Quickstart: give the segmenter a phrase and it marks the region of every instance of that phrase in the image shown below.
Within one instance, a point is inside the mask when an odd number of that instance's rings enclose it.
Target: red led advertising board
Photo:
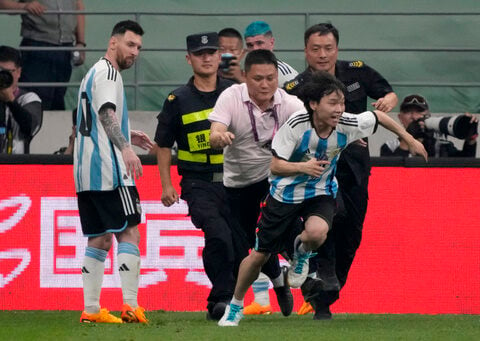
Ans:
[[[370,182],[370,198],[363,239],[340,299],[332,308],[332,312],[367,313],[457,313],[480,314],[480,298],[480,168],[424,168],[374,167]],[[0,165],[3,182],[0,191],[0,310],[38,309],[49,310],[81,310],[83,306],[81,268],[86,240],[82,235],[78,214],[71,165]],[[183,201],[167,209],[160,202],[161,187],[157,166],[144,166],[144,176],[136,182],[142,202],[142,222],[139,226],[142,238],[140,247],[142,263],[139,294],[139,302],[148,310],[197,311],[205,309],[210,284],[203,270],[201,254],[204,243],[202,232],[194,228],[187,215],[187,206]],[[107,258],[101,300],[101,305],[117,311],[121,305],[121,292],[116,260],[116,243]],[[295,310],[302,304],[302,298],[299,289],[294,289]],[[278,310],[273,292],[271,303]],[[179,178],[175,175],[174,182],[178,189]],[[245,302],[252,299],[250,291]],[[174,166],[171,174],[177,174]]]

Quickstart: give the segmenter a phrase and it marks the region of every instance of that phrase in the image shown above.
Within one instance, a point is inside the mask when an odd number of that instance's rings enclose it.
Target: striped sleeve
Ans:
[[[278,60],[278,85],[279,87],[283,87],[285,83],[290,81],[294,79],[298,74],[298,72],[292,67],[288,64],[282,61]]]
[[[358,114],[343,113],[340,118],[339,123],[337,128],[339,132],[345,133],[348,137],[348,143],[358,139],[370,136],[374,134],[376,130],[378,125],[378,121],[376,116],[374,112],[370,111],[368,111]]]
[[[111,103],[118,107],[123,103],[117,103],[119,98],[118,93],[122,91],[121,77],[118,72],[109,62],[105,61],[107,67],[100,68],[95,74],[94,79],[94,85],[95,89],[92,103],[95,111],[97,112],[103,104],[107,103]]]

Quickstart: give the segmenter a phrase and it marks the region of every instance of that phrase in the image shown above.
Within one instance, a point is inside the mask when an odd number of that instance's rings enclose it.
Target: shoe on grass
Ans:
[[[122,319],[110,314],[108,310],[104,308],[102,308],[99,313],[90,314],[84,311],[82,313],[80,320],[81,323],[123,323]]]
[[[145,309],[141,307],[140,306],[135,309],[133,309],[130,305],[126,304],[123,304],[122,309],[121,315],[121,319],[126,323],[143,323],[147,324],[148,322],[147,318],[145,316]]]
[[[243,307],[231,303],[231,304],[226,307],[225,312],[221,319],[219,321],[217,326],[226,327],[238,326],[238,325],[240,321],[243,317],[243,312],[242,314]]]
[[[271,305],[265,305],[263,306],[258,303],[254,301],[249,305],[244,308],[243,314],[246,315],[269,315],[273,312],[272,311]]]

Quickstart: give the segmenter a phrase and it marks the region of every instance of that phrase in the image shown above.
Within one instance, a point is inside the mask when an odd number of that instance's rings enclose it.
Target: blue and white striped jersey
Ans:
[[[284,84],[294,79],[298,74],[298,72],[292,67],[288,64],[280,60],[277,60],[278,64],[278,87],[283,88]]]
[[[327,139],[319,138],[310,120],[309,115],[305,109],[292,115],[276,134],[272,143],[272,150],[274,155],[290,162],[305,162],[313,158],[320,160],[329,160],[330,164],[318,179],[303,173],[291,176],[279,176],[270,174],[269,179],[271,185],[269,194],[278,201],[286,203],[300,203],[307,199],[321,195],[329,195],[336,196],[338,186],[335,177],[335,173],[340,153],[350,143],[358,139],[372,135],[375,131],[377,126],[377,119],[375,114],[370,111],[358,114],[343,113],[336,128]]]
[[[119,186],[130,186],[135,184],[132,177],[127,176],[125,164],[121,152],[109,139],[100,121],[98,112],[102,105],[107,104],[114,108],[124,137],[130,142],[130,126],[127,107],[122,78],[120,74],[107,59],[101,58],[88,72],[81,82],[78,96],[76,138],[74,152],[74,176],[76,192],[113,190]]]

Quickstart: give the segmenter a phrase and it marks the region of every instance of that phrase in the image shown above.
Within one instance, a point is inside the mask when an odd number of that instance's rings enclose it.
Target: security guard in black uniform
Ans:
[[[315,311],[314,319],[328,319],[332,317],[329,306],[339,298],[339,290],[345,285],[348,273],[361,240],[364,219],[366,214],[368,198],[368,181],[371,169],[369,151],[365,140],[358,143],[349,145],[342,153],[338,163],[336,176],[339,184],[339,188],[337,200],[338,210],[333,222],[333,227],[326,241],[319,250],[318,256],[311,261],[314,269],[317,263],[319,277],[325,281],[324,291],[310,301]],[[312,71],[323,70],[335,75],[347,88],[345,95],[345,111],[351,113],[360,113],[367,110],[367,97],[378,100],[372,105],[379,111],[389,112],[396,106],[398,99],[389,83],[376,71],[361,61],[354,61],[350,62],[337,60],[339,35],[337,29],[329,23],[323,23],[312,26],[305,31],[305,52],[308,68],[292,81],[285,84],[286,91],[301,97],[302,85],[311,78]],[[316,295],[308,292],[308,280],[301,289],[307,299]]]
[[[214,32],[208,32],[187,36],[187,61],[192,67],[194,75],[187,84],[173,91],[167,98],[159,115],[155,138],[157,145],[157,159],[162,185],[162,203],[166,206],[171,206],[180,199],[172,185],[170,176],[171,156],[171,149],[176,141],[178,148],[178,173],[182,175],[181,186],[181,198],[187,202],[192,223],[204,232],[205,244],[202,257],[205,271],[212,284],[212,288],[208,298],[207,311],[207,318],[219,320],[223,315],[226,305],[233,294],[235,284],[234,271],[234,251],[233,240],[228,220],[230,215],[223,183],[223,159],[222,150],[214,150],[210,148],[209,138],[210,134],[210,123],[207,118],[213,108],[220,93],[234,83],[229,80],[216,77],[220,59],[218,48],[218,35]]]

